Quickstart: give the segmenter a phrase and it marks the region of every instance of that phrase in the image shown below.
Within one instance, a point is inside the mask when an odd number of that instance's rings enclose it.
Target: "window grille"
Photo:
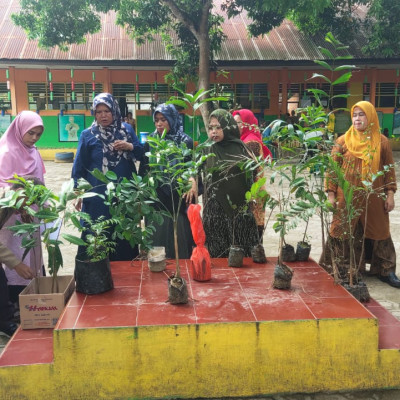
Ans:
[[[164,103],[169,100],[174,93],[173,89],[167,84],[158,84],[156,85],[152,83],[150,84],[139,84],[139,92],[136,91],[136,84],[112,84],[112,91],[114,96],[118,101],[120,105],[121,111],[124,117],[126,112],[131,112],[135,115],[135,109],[144,110],[151,110],[159,104]]]
[[[376,107],[398,107],[400,104],[398,92],[398,88],[395,83],[376,83],[376,90],[375,103]]]
[[[324,83],[321,85],[321,89],[328,93],[331,97],[334,96],[342,94],[348,94],[347,84],[346,83],[333,86],[331,91],[331,85],[328,83]],[[333,98],[331,104],[333,108],[333,109],[342,108],[346,108],[347,106],[347,98],[344,98],[341,97],[337,98]]]
[[[234,97],[235,91],[233,85],[229,84],[211,84],[210,87],[211,93],[210,91],[210,96],[215,97],[224,97],[228,100],[224,101],[219,101],[219,107],[228,110],[232,109],[234,104]]]
[[[251,109],[252,103],[252,96],[250,84],[236,84],[235,87],[235,100],[236,106],[238,106],[241,108]]]
[[[90,110],[92,103],[92,96],[93,90],[92,83],[75,83],[75,100],[72,100],[72,96],[71,83],[53,83],[53,100],[50,99],[50,91],[49,84],[36,82],[38,83],[27,83],[28,94],[29,109],[34,110]],[[102,83],[95,83],[95,94],[101,93],[103,89]]]
[[[253,108],[256,109],[269,109],[269,101],[268,84],[264,83],[254,83],[253,86]]]
[[[233,85],[232,94],[234,93],[235,97],[232,99],[235,106],[239,106],[242,108],[253,109],[259,109],[263,110],[269,108],[269,102],[268,83],[255,83],[253,84],[237,84]],[[227,88],[224,92],[229,96],[231,91]]]
[[[8,94],[7,83],[0,83],[0,107],[6,109],[11,109],[11,102],[8,97]]]

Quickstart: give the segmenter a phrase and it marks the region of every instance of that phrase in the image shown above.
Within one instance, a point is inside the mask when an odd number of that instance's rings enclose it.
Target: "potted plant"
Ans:
[[[110,252],[114,251],[115,243],[109,238],[108,231],[115,223],[113,219],[107,219],[100,217],[94,221],[91,219],[90,215],[84,212],[77,212],[69,216],[69,221],[83,234],[81,238],[70,234],[62,234],[63,238],[69,242],[79,246],[78,253],[75,260],[75,270],[74,274],[76,285],[76,291],[86,294],[98,294],[113,289],[113,283],[109,259]]]
[[[96,168],[92,173],[97,179],[107,185],[105,193],[105,204],[109,206],[110,214],[114,224],[112,236],[113,239],[118,238],[127,240],[132,247],[139,246],[142,254],[149,253],[149,259],[155,250],[152,246],[152,235],[155,229],[154,223],[161,224],[163,219],[163,214],[156,211],[154,205],[158,202],[156,190],[156,182],[149,176],[142,177],[133,173],[130,178],[124,178],[120,180],[114,172],[110,171],[104,174]],[[149,268],[154,272],[159,272],[165,269],[165,251],[158,249],[155,263],[149,260]],[[146,224],[141,224],[143,218]]]
[[[169,217],[173,222],[175,258],[175,273],[168,280],[169,294],[168,299],[171,304],[183,304],[188,302],[187,283],[180,273],[179,252],[178,221],[179,211],[183,200],[183,196],[190,188],[192,184],[192,180],[196,178],[201,165],[207,156],[196,157],[198,153],[194,153],[183,144],[177,146],[173,141],[165,140],[165,131],[161,137],[149,137],[148,142],[150,146],[150,152],[146,154],[149,158],[150,176],[158,185],[164,185],[167,189],[171,191],[171,198],[173,198],[173,191],[175,190],[177,194],[177,203],[171,201],[173,207],[169,208],[159,200],[157,200],[163,213]]]
[[[348,242],[349,252],[348,260],[340,259],[336,258],[335,246],[339,245],[338,241],[332,238],[328,242],[330,249],[332,266],[336,272],[337,280],[352,294],[360,301],[368,301],[370,297],[367,287],[360,277],[359,270],[364,254],[364,248],[365,236],[362,237],[362,246],[359,263],[357,264],[355,252],[355,231],[353,225],[353,220],[357,218],[361,213],[361,209],[355,206],[354,198],[359,198],[365,195],[367,207],[368,207],[368,197],[373,191],[372,182],[363,182],[365,186],[359,187],[353,187],[346,179],[340,165],[335,160],[330,160],[329,164],[331,173],[329,178],[334,180],[338,187],[343,191],[344,207],[344,211],[342,214],[341,223],[344,228],[344,232],[342,236],[339,240]],[[378,174],[384,174],[381,170]]]
[[[307,184],[305,177],[299,174],[299,168],[296,163],[295,165],[285,165],[276,169],[275,173],[279,173],[280,178],[278,184],[280,192],[278,196],[279,212],[276,216],[276,221],[273,226],[275,232],[279,233],[279,242],[278,261],[275,270],[275,278],[273,286],[280,289],[290,289],[293,270],[283,262],[291,262],[296,261],[296,254],[293,246],[285,242],[285,236],[289,230],[296,228],[302,220],[307,221],[315,213],[315,209],[318,205],[314,198],[305,188]],[[276,174],[271,175],[271,183],[275,183]],[[283,186],[284,180],[289,184],[287,189]]]
[[[308,219],[306,222],[306,227],[304,233],[303,238],[301,241],[297,242],[296,251],[296,261],[308,261],[311,250],[311,246],[310,241],[306,240],[307,234],[307,229],[309,221]]]
[[[25,254],[37,244],[33,236],[40,228],[41,231],[41,241],[48,253],[48,270],[52,278],[52,290],[57,292],[57,275],[60,267],[62,267],[63,263],[60,247],[61,242],[53,234],[59,230],[61,221],[67,211],[67,203],[71,200],[77,197],[73,189],[73,182],[71,181],[63,184],[60,194],[57,196],[49,189],[28,179],[16,176],[10,182],[20,187],[16,190],[11,190],[7,192],[5,197],[0,201],[0,205],[10,207],[18,210],[23,209],[31,218],[31,222],[23,223],[19,222],[14,226],[8,228],[17,235],[23,236],[22,243],[22,247],[26,249]]]
[[[114,244],[107,237],[106,233],[114,221],[101,219],[92,222],[88,214],[69,209],[69,204],[72,200],[97,195],[90,192],[91,186],[84,180],[79,181],[78,189],[75,189],[73,180],[64,183],[58,197],[49,189],[42,185],[38,185],[21,177],[17,177],[15,182],[22,184],[22,189],[10,194],[9,198],[17,209],[23,202],[25,211],[34,218],[32,222],[23,224],[19,223],[9,229],[19,235],[24,235],[22,246],[28,250],[37,245],[32,235],[42,226],[42,242],[48,252],[48,270],[52,278],[52,292],[58,292],[58,272],[63,263],[60,246],[63,242],[59,240],[58,235],[54,237],[54,233],[59,231],[62,219],[65,223],[69,221],[80,231],[85,233],[84,239],[70,234],[62,233],[62,238],[71,243],[81,246],[82,251],[77,258],[77,264],[82,256],[85,262],[92,261],[98,263],[104,259],[112,249]],[[93,273],[100,274],[100,278],[94,280],[92,275],[88,285],[94,284],[94,289],[88,289],[80,283],[82,274],[78,274],[77,286],[79,291],[90,294],[98,293],[112,288],[112,282],[106,284],[107,289],[97,288],[97,280],[109,282],[111,276],[106,261],[102,261],[103,268],[98,267]],[[79,217],[86,223],[82,227]]]
[[[281,128],[276,134],[278,142],[285,142],[289,139],[297,139],[305,153],[300,155],[301,164],[279,166],[272,176],[279,174],[281,178],[280,183],[281,189],[283,179],[289,183],[289,190],[286,194],[281,191],[280,196],[280,212],[277,216],[277,221],[274,226],[275,231],[280,232],[280,248],[277,267],[278,273],[284,258],[282,252],[289,246],[285,245],[284,238],[287,231],[297,226],[301,220],[306,222],[305,231],[303,237],[304,241],[310,216],[318,210],[321,214],[321,227],[324,228],[323,216],[329,208],[326,201],[326,196],[322,188],[323,184],[323,174],[326,169],[329,158],[325,156],[324,151],[316,151],[316,156],[311,157],[307,154],[308,142],[326,140],[320,135],[313,134],[319,129],[320,123],[326,122],[327,117],[323,104],[325,102],[332,106],[333,99],[341,97],[348,97],[348,94],[338,95],[333,96],[333,86],[348,82],[351,76],[350,70],[356,67],[352,65],[343,65],[336,67],[320,60],[314,60],[318,65],[329,70],[330,77],[315,72],[310,79],[318,79],[328,83],[330,87],[329,93],[317,87],[308,90],[315,99],[316,104],[299,110],[301,114],[300,123],[296,125],[297,132],[292,132],[286,127]],[[316,191],[308,190],[309,184],[308,178],[314,174],[301,175],[306,169],[319,173],[320,184]],[[346,48],[328,32],[325,39],[332,46],[336,52]],[[329,49],[320,48],[321,52],[334,61],[348,57],[335,57]],[[293,248],[291,245],[291,261],[296,259]],[[288,271],[283,268],[283,277]],[[291,194],[295,194],[295,199],[291,199]]]
[[[320,205],[322,247],[326,249],[325,238],[325,233],[329,228],[329,222],[326,216],[329,212],[334,211],[327,200],[323,185],[325,171],[329,171],[329,175],[333,175],[336,183],[343,191],[345,206],[343,223],[346,233],[344,240],[348,241],[350,253],[347,265],[334,257],[335,252],[333,247],[338,243],[328,238],[327,245],[330,249],[331,260],[324,260],[325,254],[321,260],[326,261],[331,265],[336,282],[341,284],[357,298],[364,301],[370,299],[367,287],[360,279],[358,272],[363,257],[364,245],[364,237],[362,241],[362,247],[360,263],[357,267],[355,258],[354,245],[354,234],[351,223],[361,212],[353,205],[353,198],[356,193],[362,191],[367,191],[366,197],[368,203],[368,197],[372,190],[372,183],[363,182],[363,187],[356,188],[351,186],[344,177],[339,165],[328,156],[324,154],[331,144],[329,139],[325,138],[323,148],[318,155],[307,162],[309,169],[316,172],[315,177],[319,172],[320,184],[315,193]],[[303,131],[311,129],[323,120],[327,120],[330,114],[343,109],[334,110],[326,114],[323,107],[322,99],[328,102],[328,106],[332,110],[333,106],[333,100],[340,97],[347,98],[349,94],[332,95],[335,86],[348,82],[352,75],[351,70],[357,67],[353,65],[334,65],[336,61],[352,57],[346,56],[336,56],[329,50],[325,48],[319,48],[332,61],[332,65],[320,60],[313,61],[330,72],[330,76],[315,73],[310,79],[321,79],[329,84],[329,93],[319,88],[313,88],[308,90],[315,98],[317,106],[308,107],[302,110],[302,117],[305,123],[309,128],[299,128]],[[324,39],[333,47],[335,53],[346,48],[329,32]]]
[[[263,227],[262,232],[258,232],[259,234],[259,240],[258,244],[253,247],[251,251],[252,258],[254,262],[259,263],[265,263],[266,261],[265,251],[262,242],[264,233],[274,210],[278,203],[269,194],[264,188],[266,181],[266,177],[263,177],[253,183],[250,189],[246,194],[246,201],[251,205],[256,201],[260,201],[263,206],[264,211],[267,206],[270,208],[270,213]]]
[[[282,213],[282,207],[281,209],[281,213],[276,216],[278,220],[274,225],[274,230],[280,232],[277,264],[275,265],[273,287],[279,289],[290,289],[293,274],[293,270],[288,266],[284,262],[283,255],[284,241],[285,229],[286,217]]]
[[[36,277],[31,282],[20,294],[21,325],[23,329],[42,328],[53,328],[66,302],[74,290],[74,281],[72,276],[66,276],[58,277],[58,270],[64,265],[60,249],[61,241],[57,238],[62,218],[65,214],[68,202],[76,197],[73,188],[73,182],[66,182],[62,187],[60,194],[56,195],[48,188],[29,179],[16,176],[11,182],[19,188],[8,191],[4,198],[0,200],[0,206],[21,210],[31,217],[30,222],[20,223],[8,228],[16,234],[23,237],[21,244],[25,249],[25,256],[31,248],[38,246],[35,233],[41,230],[41,242],[44,246],[48,254],[48,271],[51,277]],[[38,303],[46,304],[46,307],[37,307]]]
[[[229,248],[228,259],[228,266],[232,267],[236,267],[240,268],[243,264],[244,252],[244,248],[238,244],[236,244],[236,239],[235,232],[239,227],[237,223],[240,215],[244,215],[248,210],[248,205],[246,204],[240,207],[238,207],[230,202],[230,199],[228,199],[231,207],[234,211],[234,215],[232,219],[232,238],[233,242]]]

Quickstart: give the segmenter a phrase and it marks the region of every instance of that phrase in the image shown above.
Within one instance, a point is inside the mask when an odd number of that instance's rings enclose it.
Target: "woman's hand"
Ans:
[[[394,208],[395,204],[394,199],[394,193],[392,190],[388,190],[390,191],[387,191],[387,194],[384,206],[385,212],[387,213],[391,212]]]
[[[186,204],[191,204],[193,200],[197,199],[197,197],[198,193],[196,180],[194,178],[190,178],[189,181],[191,182],[192,186],[190,190],[186,193],[182,197],[186,200]]]
[[[20,276],[25,279],[32,279],[35,277],[30,267],[25,264],[21,262],[21,263],[15,266],[14,269],[17,273]]]
[[[337,201],[336,200],[336,196],[335,192],[331,191],[329,191],[328,194],[328,200],[332,206],[332,207],[336,208]]]
[[[114,150],[119,151],[132,151],[134,147],[133,144],[123,140],[115,140],[113,144],[113,146]]]
[[[74,204],[73,204],[76,210],[80,212],[82,208],[82,200],[83,199],[79,198],[75,200]]]
[[[22,222],[27,223],[29,223],[28,224],[33,222],[33,216],[30,215],[23,209],[19,211],[19,212]]]

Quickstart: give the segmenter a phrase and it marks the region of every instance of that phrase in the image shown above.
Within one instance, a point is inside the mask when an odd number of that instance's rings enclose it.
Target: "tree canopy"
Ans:
[[[313,35],[319,32],[332,32],[336,38],[345,44],[350,44],[351,41],[359,41],[363,53],[367,56],[384,57],[398,57],[400,54],[400,42],[398,39],[398,34],[400,27],[400,2],[396,0],[331,0],[329,6],[324,8],[319,13],[298,13],[294,9],[289,16],[303,32]]]
[[[366,54],[380,54],[386,57],[400,55],[400,43],[397,37],[400,27],[400,20],[396,19],[400,12],[400,2],[396,0],[213,0],[26,0],[20,0],[21,12],[12,16],[14,23],[24,28],[30,39],[37,39],[41,47],[47,48],[57,46],[65,50],[70,44],[84,42],[86,34],[92,34],[100,30],[100,14],[113,10],[117,13],[117,24],[125,27],[130,36],[139,43],[152,39],[157,34],[161,36],[168,50],[176,60],[175,66],[169,75],[170,81],[176,85],[198,78],[197,88],[207,90],[209,86],[209,72],[213,62],[213,55],[220,47],[224,37],[221,26],[223,20],[220,10],[224,11],[229,19],[245,11],[252,22],[248,26],[249,33],[254,36],[265,34],[282,23],[284,18],[290,18],[306,33],[310,34],[332,32],[345,44],[354,39],[361,28],[365,31],[367,40],[363,49]],[[171,31],[176,32],[180,44],[175,45],[171,37]],[[366,7],[367,14],[362,15],[360,7]]]

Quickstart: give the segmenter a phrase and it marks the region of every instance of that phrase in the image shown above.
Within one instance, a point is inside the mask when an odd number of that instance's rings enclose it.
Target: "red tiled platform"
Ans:
[[[285,291],[272,289],[273,275],[275,260],[271,258],[266,264],[254,264],[251,259],[245,259],[243,268],[228,268],[226,259],[213,259],[212,280],[205,282],[197,282],[190,279],[188,268],[190,263],[181,259],[181,273],[188,283],[190,302],[185,305],[170,305],[167,301],[167,275],[171,275],[174,268],[174,262],[170,261],[166,271],[158,273],[150,273],[146,262],[112,262],[112,271],[115,288],[111,291],[98,295],[73,294],[55,329],[80,329],[112,327],[128,327],[151,325],[200,324],[207,323],[242,322],[352,318],[377,318],[379,322],[379,349],[400,349],[400,322],[378,303],[373,300],[363,306],[339,285],[335,285],[332,278],[313,261],[289,263],[294,270],[291,290]],[[0,358],[0,366],[42,363],[50,363],[53,358],[53,330],[23,330],[19,329],[15,336],[9,342]]]

